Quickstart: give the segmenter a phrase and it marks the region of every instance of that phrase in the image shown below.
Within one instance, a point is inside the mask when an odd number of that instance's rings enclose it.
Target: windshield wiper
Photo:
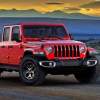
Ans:
[[[62,40],[64,38],[57,36],[54,37]]]

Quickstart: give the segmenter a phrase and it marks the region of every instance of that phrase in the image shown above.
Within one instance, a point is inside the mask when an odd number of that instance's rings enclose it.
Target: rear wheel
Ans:
[[[29,85],[33,85],[31,84],[35,85],[39,85],[42,84],[45,78],[45,74],[42,68],[41,69],[33,59],[32,57],[27,56],[25,57],[24,57],[22,61],[21,66],[19,73],[21,80],[25,83]]]
[[[96,67],[91,67],[93,68],[87,68],[81,71],[74,74],[75,78],[81,83],[92,83],[96,81]]]

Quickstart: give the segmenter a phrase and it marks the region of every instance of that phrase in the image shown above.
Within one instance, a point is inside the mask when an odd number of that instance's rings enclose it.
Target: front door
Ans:
[[[13,64],[16,65],[20,63],[20,59],[22,55],[23,51],[23,48],[21,47],[20,34],[21,30],[20,32],[20,26],[15,26],[12,28],[12,32],[11,41],[8,45],[9,57],[9,64]]]

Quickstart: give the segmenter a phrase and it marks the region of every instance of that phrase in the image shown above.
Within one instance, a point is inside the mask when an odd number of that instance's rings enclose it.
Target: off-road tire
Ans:
[[[44,82],[45,78],[45,74],[46,75],[44,71],[41,67],[39,67],[37,63],[33,58],[32,56],[25,56],[22,60],[20,66],[20,71],[19,72],[20,78],[22,81],[23,82],[28,85],[40,85]],[[25,64],[29,64],[26,62],[31,62],[34,66],[35,71],[34,72],[34,78],[32,79],[27,79],[24,74],[25,68],[26,67]]]
[[[96,67],[90,67],[92,68],[87,68],[80,71],[74,74],[75,78],[81,83],[95,83],[97,78],[96,69]]]
[[[1,75],[4,71],[5,70],[0,69],[0,77]]]

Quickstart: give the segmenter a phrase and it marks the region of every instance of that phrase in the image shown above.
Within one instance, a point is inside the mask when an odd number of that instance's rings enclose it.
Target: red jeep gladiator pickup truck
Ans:
[[[92,48],[87,47],[84,43],[77,41],[73,40],[63,24],[42,23],[41,23],[20,23],[22,24],[14,25],[4,26],[2,37],[2,39],[0,43],[0,74],[4,71],[15,71],[19,72],[20,79],[25,83],[29,85],[37,85],[41,84],[45,80],[45,76],[48,74],[59,75],[65,75],[74,74],[75,78],[80,82],[85,83],[91,82],[93,81],[95,76],[96,68],[98,61],[95,56],[96,50]]]

